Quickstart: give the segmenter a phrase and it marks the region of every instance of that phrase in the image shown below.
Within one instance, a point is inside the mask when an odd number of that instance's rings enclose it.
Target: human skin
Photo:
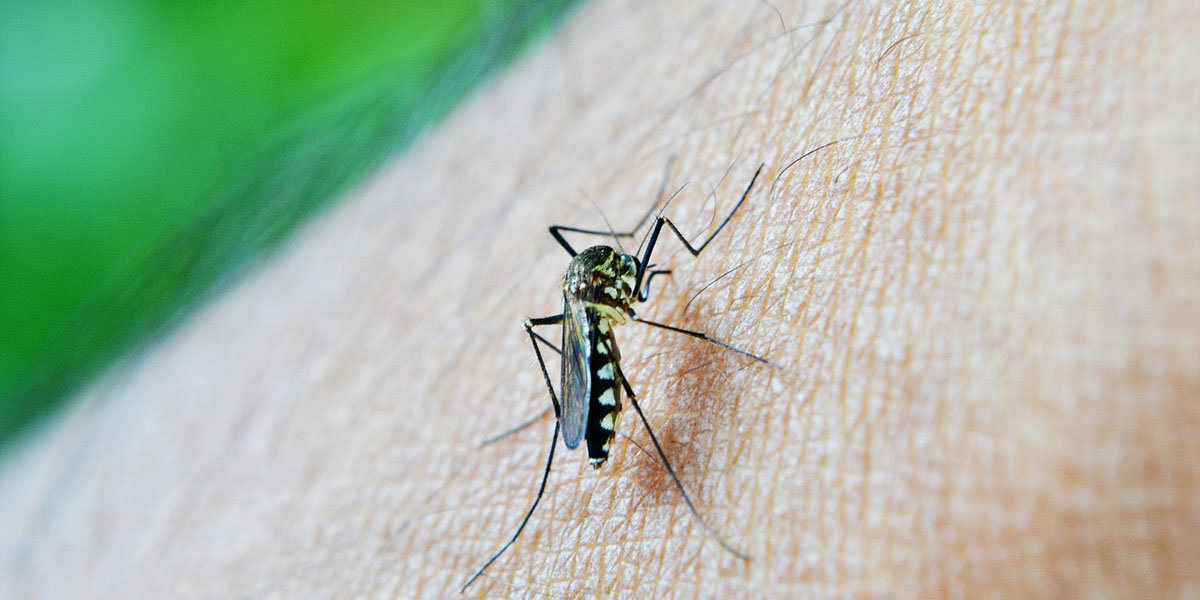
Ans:
[[[780,2],[598,2],[581,7],[558,32],[296,239],[286,250],[141,357],[100,381],[0,469],[0,597],[448,597],[511,536],[537,489],[553,429],[552,416],[481,450],[478,443],[543,411],[549,400],[520,322],[561,311],[560,278],[568,257],[544,231],[549,224],[625,228],[647,210],[664,176],[679,193],[664,211],[694,240],[733,205],[760,162],[765,174],[720,237],[697,260],[663,237],[654,262],[675,270],[637,310],[648,318],[710,333],[777,363],[770,368],[696,340],[630,323],[615,330],[631,385],[701,516],[750,561],[724,551],[685,506],[628,405],[609,461],[598,471],[559,443],[545,496],[521,538],[467,592],[466,597],[1188,597],[1200,590],[1200,169],[1200,7],[1189,1],[1042,6],[979,3],[833,4]]]

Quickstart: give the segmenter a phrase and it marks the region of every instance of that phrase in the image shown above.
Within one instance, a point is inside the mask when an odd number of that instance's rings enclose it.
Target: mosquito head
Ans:
[[[614,278],[620,283],[619,287],[624,295],[623,300],[624,308],[628,308],[633,300],[634,287],[636,284],[636,277],[639,267],[639,262],[635,255],[623,253],[618,253],[615,258],[614,263]]]
[[[636,276],[639,264],[638,260],[634,255],[622,253],[617,258],[618,265],[617,266],[618,276],[624,278],[630,278]]]
[[[594,246],[579,253],[572,260],[563,279],[563,291],[567,296],[592,305],[598,309],[602,306],[611,308],[615,318],[621,323],[624,319],[614,315],[622,315],[633,302],[633,288],[639,262],[634,256],[619,252],[608,246]]]

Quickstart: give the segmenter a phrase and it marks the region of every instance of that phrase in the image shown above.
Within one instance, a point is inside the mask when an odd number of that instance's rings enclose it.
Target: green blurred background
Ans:
[[[7,444],[113,361],[136,351],[278,244],[297,225],[439,119],[487,75],[558,22],[574,0],[520,1],[510,0],[361,0],[350,3],[293,3],[253,0],[176,3],[116,0],[46,2],[0,1],[0,444]]]

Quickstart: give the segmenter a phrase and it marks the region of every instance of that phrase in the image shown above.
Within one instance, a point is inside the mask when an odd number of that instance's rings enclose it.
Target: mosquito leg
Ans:
[[[565,226],[553,225],[549,227],[549,232],[555,239],[573,258],[577,253],[561,234],[561,232],[570,232],[590,235],[609,236],[617,239],[624,238],[632,238],[639,229],[652,217],[662,200],[670,174],[676,157],[672,156],[669,160],[666,168],[654,203],[633,228],[626,232],[615,232],[611,230],[597,230]]]
[[[545,468],[537,494],[533,502],[513,536],[464,584],[460,591],[462,593],[494,562],[515,542],[527,524],[543,496],[548,478],[550,473],[560,428],[559,418],[561,414],[560,406],[555,393],[538,344],[539,339],[545,342],[544,338],[533,331],[533,327],[545,325],[562,324],[563,314],[526,320],[524,328],[529,337],[535,351],[543,377],[553,404],[553,409],[556,417],[554,430]]]
[[[668,269],[657,269],[649,271],[645,281],[639,293],[638,298],[639,301],[643,302],[647,300],[649,296],[649,291],[650,283],[655,275],[668,275],[672,274],[672,270]]]
[[[652,230],[636,275],[635,284],[636,296],[641,300],[643,295],[642,290],[643,277],[647,269],[660,232],[665,225],[669,228],[693,256],[698,256],[729,222],[745,201],[766,164],[761,163],[738,202],[725,218],[707,238],[697,246],[693,246],[669,219],[665,217],[658,217]]]
[[[725,549],[739,558],[746,561],[750,560],[749,556],[739,551],[721,537],[712,526],[707,523],[700,514],[671,465],[638,402],[635,394],[623,373],[619,364],[613,363],[617,369],[618,377],[621,381],[626,394],[648,433],[654,447],[662,463],[691,512],[696,519],[709,534]]]
[[[551,349],[555,351],[555,353],[561,355],[561,350],[554,344],[539,334],[531,331],[530,333],[539,341],[543,344],[547,346]]]
[[[485,440],[478,445],[477,449],[482,449],[490,445],[500,441],[518,433],[539,422],[548,415],[552,414],[554,410],[552,406],[545,409],[537,415],[514,427],[502,433],[493,436]]]
[[[564,317],[563,313],[547,317],[527,319],[523,326],[529,337],[534,350],[549,394],[551,398],[556,418],[561,416],[560,406],[547,370],[537,341],[541,340],[553,347],[545,338],[533,331],[533,327],[549,325],[561,325]],[[556,349],[561,355],[561,350]]]
[[[466,582],[460,590],[460,594],[465,592],[468,587],[494,562],[514,543],[528,523],[532,515],[543,496],[553,460],[555,447],[559,433],[559,422],[556,420],[550,448],[543,476],[536,497],[513,536]]]
[[[632,319],[640,323],[693,337],[704,341],[740,355],[754,360],[772,367],[778,368],[780,366],[761,357],[731,345],[727,343],[711,337],[704,333],[685,329],[644,319],[639,316],[634,315]]]
[[[553,406],[548,407],[537,415],[518,425],[506,431],[485,440],[479,444],[478,448],[481,449],[515,434],[529,427],[538,422],[553,412]],[[557,353],[561,355],[561,350],[551,342],[539,334],[531,330],[530,334],[543,344],[549,347]]]

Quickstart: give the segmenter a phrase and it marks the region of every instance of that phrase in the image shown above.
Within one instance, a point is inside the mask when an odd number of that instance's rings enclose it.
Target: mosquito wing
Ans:
[[[592,345],[591,338],[594,333],[588,309],[583,301],[568,294],[564,302],[562,333],[562,362],[560,386],[561,398],[561,430],[564,443],[570,449],[577,448],[585,434],[589,405],[591,384],[590,363]]]

